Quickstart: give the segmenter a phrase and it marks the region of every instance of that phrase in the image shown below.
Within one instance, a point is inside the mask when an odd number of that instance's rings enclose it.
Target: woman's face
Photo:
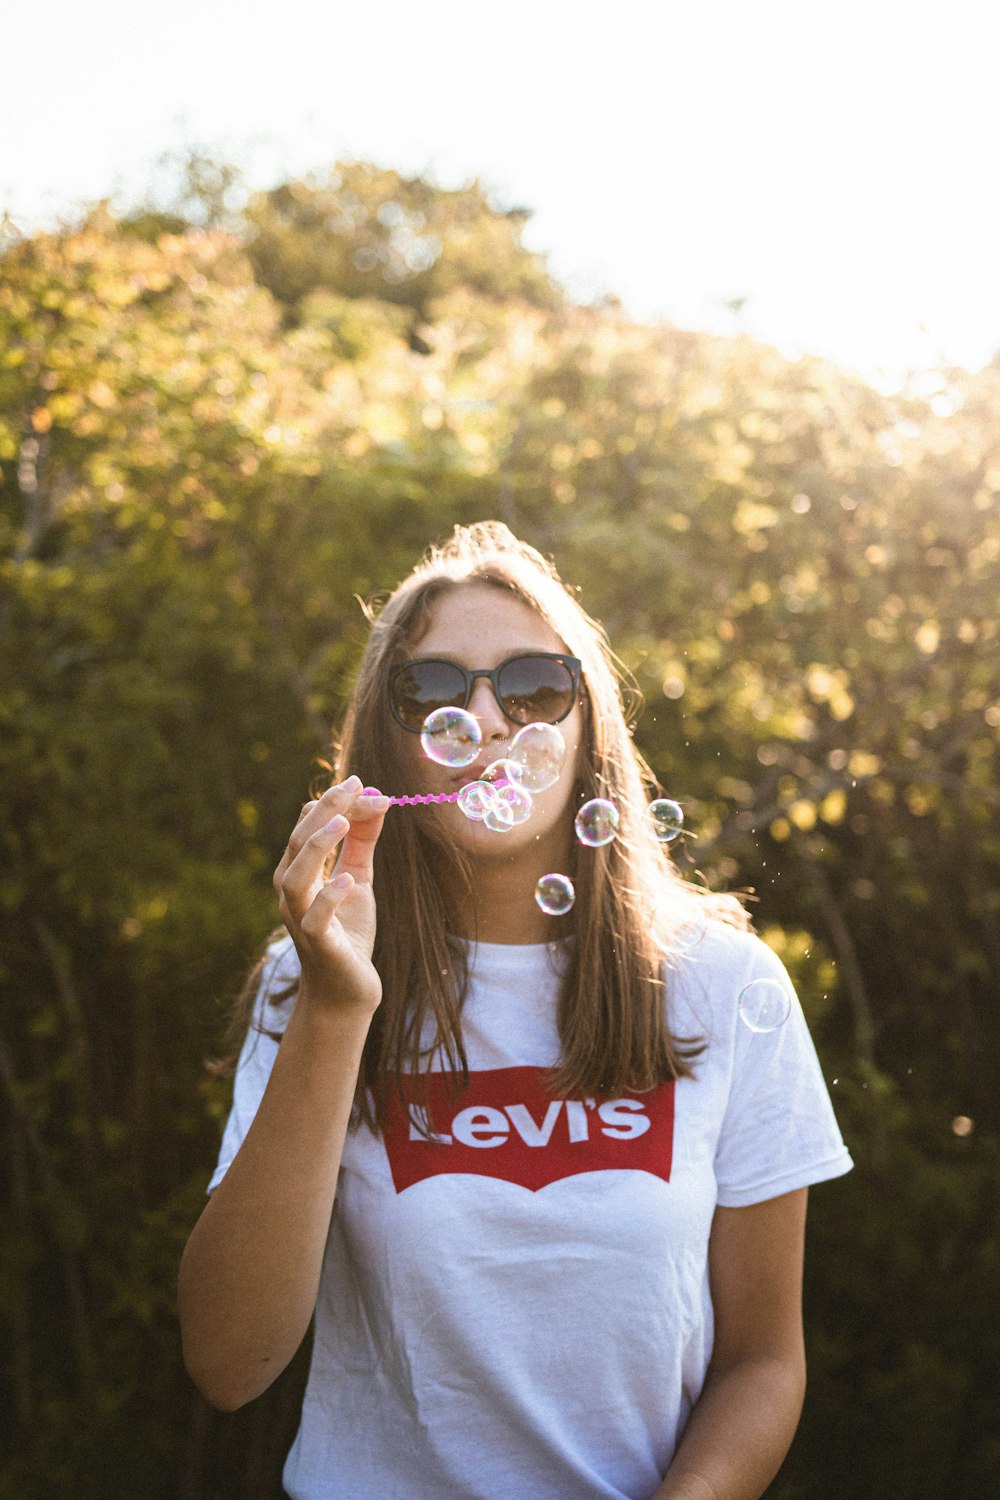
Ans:
[[[468,669],[491,669],[513,656],[534,651],[568,653],[568,647],[540,616],[510,592],[484,583],[468,583],[444,592],[432,605],[426,630],[410,642],[408,656],[446,658]],[[557,727],[567,749],[559,779],[550,789],[534,794],[531,817],[507,832],[497,833],[465,818],[456,805],[440,807],[449,837],[476,855],[508,857],[530,850],[541,854],[564,854],[569,830],[574,785],[584,746],[584,711],[579,701]],[[468,709],[481,726],[483,743],[476,761],[460,769],[436,764],[423,754],[419,736],[395,726],[400,762],[406,776],[406,791],[416,793],[453,792],[477,778],[488,764],[505,756],[520,726],[505,718],[487,678],[476,679]]]

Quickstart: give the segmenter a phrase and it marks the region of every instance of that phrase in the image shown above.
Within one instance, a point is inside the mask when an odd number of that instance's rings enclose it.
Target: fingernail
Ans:
[[[349,826],[348,820],[342,815],[338,814],[331,819],[325,826],[323,832],[333,832]]]
[[[343,790],[356,790],[361,788],[363,784],[360,777],[356,775],[352,775],[345,780],[342,784]]]

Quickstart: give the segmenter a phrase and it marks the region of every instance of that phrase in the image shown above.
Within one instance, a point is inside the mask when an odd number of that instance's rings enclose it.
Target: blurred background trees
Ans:
[[[8,1354],[0,1394],[12,1438],[0,1462],[0,1497],[248,1497],[272,1493],[295,1390],[226,1420],[206,1413],[181,1371],[174,1308],[175,1263],[202,1203],[229,1097],[201,1066],[220,1047],[226,1007],[276,917],[269,878],[339,713],[366,633],[357,599],[390,587],[454,523],[497,516],[555,560],[636,676],[647,703],[635,737],[692,830],[677,859],[693,878],[753,891],[755,920],[796,978],[858,1171],[813,1196],[807,1294],[811,1379],[805,1422],[772,1493],[783,1500],[895,1496],[980,1500],[1000,1486],[1000,1432],[990,1380],[998,1365],[997,985],[1000,980],[1000,426],[1000,359],[979,374],[943,369],[889,398],[820,359],[789,359],[761,344],[633,323],[616,304],[574,305],[521,240],[528,214],[495,206],[478,184],[454,192],[361,163],[248,196],[225,165],[195,158],[175,204],[99,207],[59,230],[23,237],[8,226],[0,251],[0,1065],[4,1169],[0,1302]]]

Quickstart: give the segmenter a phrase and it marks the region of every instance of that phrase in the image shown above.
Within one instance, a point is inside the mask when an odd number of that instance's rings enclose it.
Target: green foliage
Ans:
[[[178,202],[117,217],[104,205],[60,232],[5,240],[0,265],[0,1085],[6,1117],[0,1308],[11,1353],[0,1394],[15,1440],[0,1462],[0,1498],[261,1494],[281,1454],[243,1442],[268,1424],[260,1412],[208,1427],[180,1367],[173,1303],[174,1271],[213,1160],[227,1095],[200,1067],[221,1045],[225,1006],[275,918],[269,878],[347,692],[366,629],[355,598],[388,587],[452,524],[496,515],[557,560],[633,671],[648,701],[636,740],[693,831],[678,859],[713,883],[753,889],[759,925],[797,979],[858,1171],[813,1199],[807,1300],[812,1382],[802,1430],[772,1493],[787,1500],[886,1494],[978,1500],[1000,1482],[1000,1430],[989,1394],[997,1362],[997,982],[1000,971],[1000,679],[996,582],[1000,545],[1000,362],[975,376],[952,370],[889,399],[818,359],[791,360],[752,342],[635,325],[613,306],[572,306],[521,242],[525,215],[493,208],[478,184],[454,193],[358,162],[339,166],[324,183],[286,183],[237,207],[230,169],[197,159]],[[229,1480],[205,1457],[208,1434],[229,1454]]]
[[[503,304],[521,300],[545,309],[557,308],[563,299],[540,258],[522,247],[521,234],[529,216],[525,210],[497,211],[478,183],[456,190],[441,190],[422,180],[357,162],[339,165],[324,182],[289,181],[253,197],[246,213],[246,248],[259,282],[270,289],[292,318],[302,317],[305,298],[320,288],[350,298],[371,298],[407,307],[424,319],[433,300],[458,288]]]

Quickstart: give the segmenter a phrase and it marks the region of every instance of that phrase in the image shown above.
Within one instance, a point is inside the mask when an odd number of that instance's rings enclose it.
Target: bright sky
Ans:
[[[635,315],[699,327],[733,328],[725,300],[744,297],[743,326],[786,349],[813,349],[882,382],[943,359],[978,369],[1000,348],[1000,150],[996,71],[1000,42],[1000,8],[986,0],[507,0],[384,0],[377,6],[339,0],[168,0],[46,0],[12,7],[4,22],[4,83],[0,95],[0,203],[27,227],[83,199],[147,185],[153,160],[166,150],[197,142],[246,162],[256,184],[353,156],[432,176],[447,187],[477,176],[505,202],[535,209],[528,237],[577,296],[616,292]]]

